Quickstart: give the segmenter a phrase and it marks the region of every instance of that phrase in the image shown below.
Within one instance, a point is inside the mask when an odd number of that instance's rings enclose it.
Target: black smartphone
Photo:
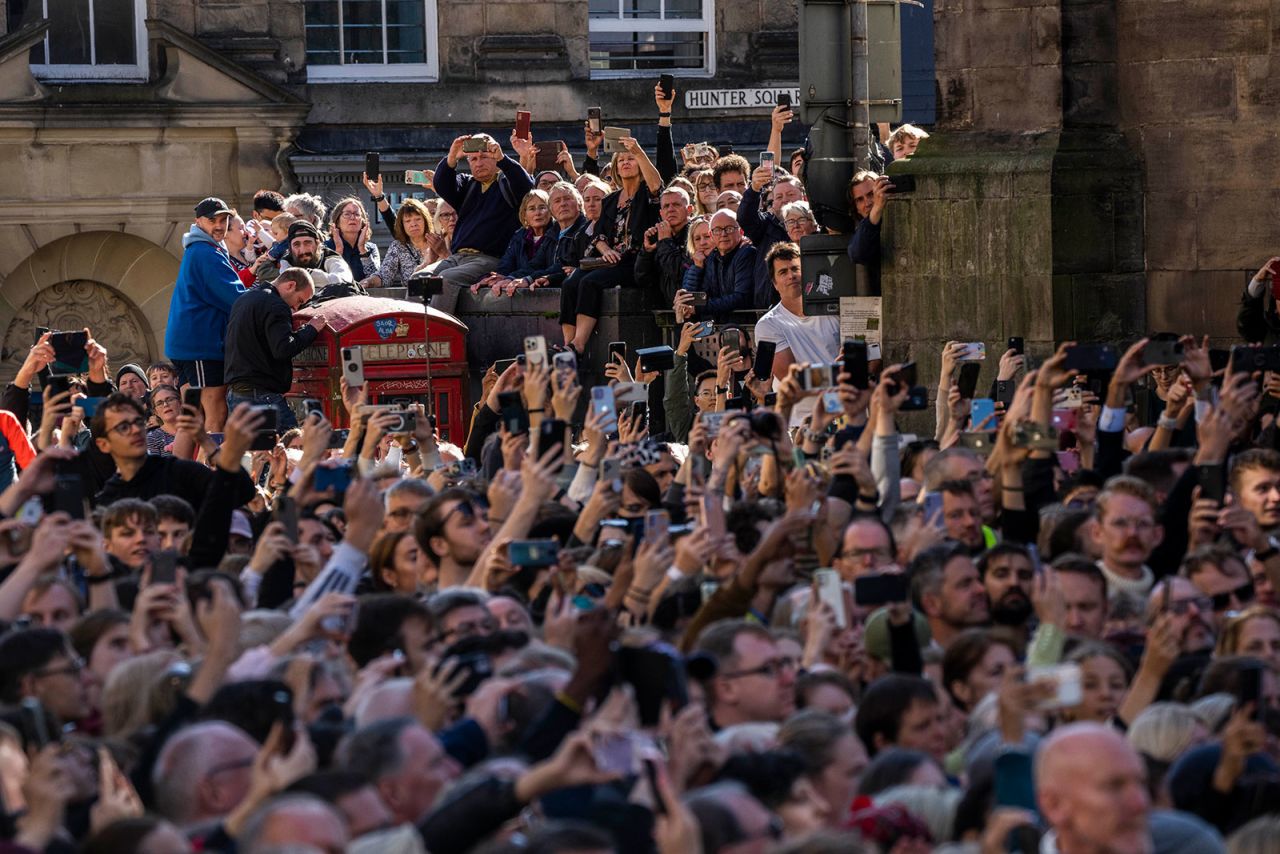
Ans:
[[[1008,337],[1007,348],[1008,350],[1012,350],[1017,355],[1023,355],[1025,351],[1025,345],[1024,338],[1020,336]]]
[[[550,448],[558,444],[562,446],[561,451],[562,461],[565,453],[567,425],[565,421],[558,419],[547,419],[540,423],[536,452],[539,457],[546,453]]]
[[[1211,369],[1214,373],[1225,370],[1229,363],[1231,354],[1229,350],[1220,348],[1210,348],[1209,354]]]
[[[74,520],[81,520],[86,518],[86,498],[82,476],[64,464],[59,462],[55,479],[55,489],[52,510],[56,512],[65,512]]]
[[[722,330],[721,335],[721,346],[741,353],[743,349],[743,336],[739,329],[730,327]]]
[[[858,389],[867,389],[869,385],[868,366],[868,350],[865,341],[849,340],[843,342],[843,371],[851,376],[851,385]]]
[[[346,428],[332,430],[329,438],[328,449],[340,449],[344,447],[351,431]]]
[[[602,130],[602,111],[600,107],[590,107],[587,112],[588,122],[590,129],[593,134],[599,134]]]
[[[507,431],[514,435],[528,434],[530,427],[530,421],[520,392],[512,392],[500,392],[498,396],[500,418]]]
[[[929,408],[928,391],[926,387],[922,386],[912,386],[909,391],[908,396],[900,407],[898,411],[923,411]]]
[[[609,361],[614,361],[615,354],[620,354],[624,363],[626,363],[627,359],[628,350],[626,342],[622,341],[615,341],[609,343],[608,347]]]
[[[370,181],[376,182],[380,177],[380,156],[378,152],[367,152],[365,160],[365,172]]]
[[[660,372],[671,370],[674,366],[674,351],[670,346],[664,345],[654,347],[637,349],[637,354],[642,371],[649,372],[656,371]]]
[[[1197,468],[1200,490],[1200,498],[1214,501],[1218,506],[1222,506],[1225,500],[1226,492],[1226,470],[1222,464],[1200,464]]]
[[[285,535],[293,542],[298,542],[299,511],[296,499],[288,495],[282,495],[277,499],[273,512],[274,520],[283,523]]]
[[[258,431],[255,436],[249,447],[249,451],[269,451],[274,450],[278,442],[278,434],[273,430],[268,431]]]
[[[52,730],[49,724],[49,718],[41,702],[34,697],[27,697],[20,702],[20,714],[24,740],[28,749],[32,752],[36,752],[42,749],[53,741]]]
[[[51,333],[49,341],[54,350],[54,360],[49,366],[51,374],[55,376],[63,376],[83,373],[88,370],[89,357],[85,348],[88,342],[88,334],[83,330],[77,331],[62,331]]]
[[[776,100],[777,106],[791,108],[792,102],[790,93],[784,93],[779,93]]]
[[[305,398],[303,401],[303,407],[304,415],[308,416],[313,413],[324,416],[323,404],[321,400],[314,398]]]
[[[1063,367],[1067,370],[1076,370],[1083,373],[1113,371],[1118,363],[1118,353],[1113,346],[1106,344],[1080,344],[1067,349]]]
[[[752,371],[753,375],[758,379],[771,379],[773,375],[773,364],[776,352],[776,341],[758,340],[756,346],[756,351]]]
[[[1251,703],[1255,705],[1251,719],[1256,720],[1261,719],[1262,711],[1261,685],[1262,671],[1261,667],[1248,667],[1241,670],[1239,675],[1238,700],[1239,708]]]
[[[202,388],[197,386],[189,386],[183,392],[183,402],[184,406],[194,407],[198,412],[202,410],[201,396],[202,392]]]
[[[863,425],[856,425],[858,426],[846,427],[836,432],[834,436],[834,448],[837,452],[849,444],[857,442],[865,429]]]
[[[909,361],[904,363],[898,372],[895,376],[896,379],[909,387],[913,387],[917,385],[917,367],[915,361]]]
[[[654,814],[658,816],[664,816],[668,813],[659,786],[656,764],[652,758],[644,758],[642,762],[651,792],[651,796],[654,806]]]
[[[663,94],[664,99],[668,100],[672,98],[674,91],[674,76],[671,74],[661,74],[659,84]]]
[[[960,369],[956,385],[962,399],[973,400],[981,370],[981,362],[965,362]]]
[[[296,737],[294,729],[295,716],[293,702],[293,692],[288,688],[283,686],[273,691],[270,698],[272,719],[282,725],[283,737],[280,747],[280,755],[288,755],[293,748]]]
[[[857,605],[876,607],[887,604],[906,601],[908,595],[909,577],[903,573],[871,573],[856,577],[854,584],[854,600]]]
[[[151,563],[150,584],[175,584],[177,579],[178,555],[175,551],[168,550],[156,552],[151,555]]]
[[[633,427],[639,428],[646,423],[648,414],[648,403],[645,401],[634,401],[631,406],[631,416]]]
[[[890,180],[890,189],[887,191],[894,194],[904,194],[916,192],[916,180],[914,175],[901,174],[888,176]]]

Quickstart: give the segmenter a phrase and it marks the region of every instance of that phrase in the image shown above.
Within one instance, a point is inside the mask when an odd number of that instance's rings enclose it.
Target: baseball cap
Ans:
[[[290,224],[287,237],[290,242],[297,236],[308,236],[318,241],[321,237],[319,230],[311,223],[305,220],[299,220]]]
[[[222,199],[215,197],[208,197],[199,202],[195,208],[195,213],[197,217],[213,218],[221,214],[228,214],[233,213]]]

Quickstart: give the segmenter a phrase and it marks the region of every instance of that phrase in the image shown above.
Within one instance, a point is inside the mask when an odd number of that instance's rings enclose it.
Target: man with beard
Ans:
[[[1019,544],[1002,543],[983,553],[976,563],[991,605],[991,618],[995,624],[1025,630],[1027,622],[1033,611],[1031,599],[1031,589],[1034,582],[1034,567],[1027,549]]]
[[[1163,526],[1157,522],[1157,506],[1152,488],[1144,482],[1128,476],[1117,476],[1108,481],[1095,502],[1095,519],[1091,529],[1092,537],[1102,556],[1097,564],[1107,578],[1109,594],[1120,592],[1139,598],[1151,590],[1154,576],[1146,561],[1164,537]]]
[[[953,541],[948,541],[924,550],[913,559],[908,569],[914,606],[927,617],[933,639],[944,649],[963,629],[987,624],[989,618],[989,606],[986,593],[973,560],[963,545]]]
[[[351,269],[341,255],[323,245],[322,236],[318,229],[308,221],[300,220],[291,224],[288,233],[289,249],[281,265],[281,270],[293,267],[309,270],[316,285],[316,297],[322,300],[342,296],[366,293],[356,282]]]
[[[1213,616],[1212,599],[1204,595],[1187,579],[1179,576],[1173,576],[1162,580],[1155,585],[1147,601],[1148,624],[1152,623],[1163,609],[1180,617],[1181,630],[1180,635],[1180,655],[1208,654],[1212,652],[1216,639],[1212,622]],[[1165,601],[1165,586],[1169,586],[1167,608]]]

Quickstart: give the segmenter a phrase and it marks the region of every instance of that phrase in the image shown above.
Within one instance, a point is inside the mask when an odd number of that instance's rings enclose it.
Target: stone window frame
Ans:
[[[49,82],[110,82],[133,83],[146,81],[148,74],[148,40],[145,22],[147,15],[147,0],[133,0],[136,62],[132,64],[107,65],[87,64],[31,63],[30,68],[33,76],[42,81]],[[90,15],[90,44],[91,58],[96,58],[97,47],[92,25],[97,0],[88,0]],[[60,0],[41,0],[44,17],[47,20],[49,3]],[[47,55],[49,48],[49,35],[47,31],[43,43]]]
[[[630,78],[651,77],[667,71],[675,72],[678,77],[695,78],[709,78],[714,76],[716,71],[716,47],[715,0],[701,0],[702,16],[696,19],[634,18],[613,18],[589,16],[588,38],[599,33],[657,32],[662,33],[692,32],[705,34],[704,66],[699,69],[668,67],[657,67],[638,69],[590,70],[591,79]]]
[[[306,71],[308,83],[381,82],[439,82],[438,17],[437,0],[422,0],[424,7],[424,41],[427,57],[426,63],[315,65],[308,61]],[[384,30],[383,41],[385,54],[386,46],[385,22],[386,18],[384,0],[383,11]],[[330,0],[338,4],[339,16],[342,8],[341,0]]]

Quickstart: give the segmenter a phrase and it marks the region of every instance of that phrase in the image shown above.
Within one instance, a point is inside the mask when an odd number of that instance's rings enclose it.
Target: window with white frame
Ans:
[[[714,0],[589,0],[590,63],[593,77],[635,76],[668,71],[714,74]]]
[[[437,30],[436,0],[305,0],[307,77],[309,82],[374,81],[430,81],[438,78]]]
[[[6,17],[9,33],[40,20],[48,20],[49,24],[44,40],[32,48],[30,55],[31,70],[36,77],[49,80],[134,81],[145,80],[147,75],[147,42],[144,22],[146,15],[146,0],[8,0]]]

